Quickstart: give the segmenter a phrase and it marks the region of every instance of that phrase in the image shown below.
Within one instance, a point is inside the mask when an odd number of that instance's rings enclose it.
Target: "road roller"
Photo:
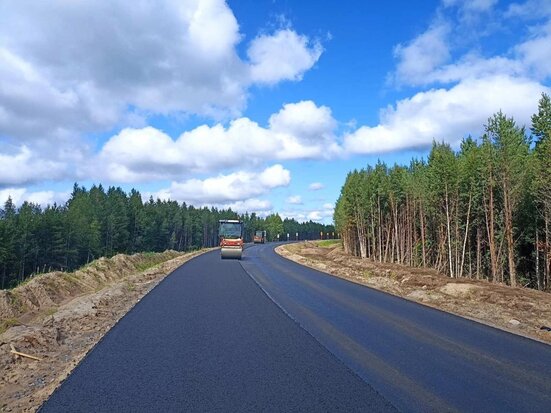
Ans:
[[[266,231],[264,230],[257,230],[253,238],[253,243],[258,244],[256,243],[260,243],[264,244],[266,240]]]
[[[242,255],[244,242],[243,235],[243,222],[240,220],[219,220],[219,235],[221,251],[221,258],[224,259],[228,258],[241,259]]]

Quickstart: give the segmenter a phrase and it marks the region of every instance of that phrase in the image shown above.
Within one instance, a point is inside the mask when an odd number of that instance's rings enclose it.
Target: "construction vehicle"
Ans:
[[[259,243],[264,244],[266,241],[266,231],[264,230],[257,230],[253,238],[253,242],[256,244]]]
[[[232,258],[241,259],[244,245],[243,232],[244,234],[243,222],[239,220],[219,220],[219,236],[221,251],[221,259]]]

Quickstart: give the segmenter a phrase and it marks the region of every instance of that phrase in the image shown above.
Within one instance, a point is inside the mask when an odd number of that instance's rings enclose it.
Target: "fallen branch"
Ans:
[[[41,361],[41,358],[17,351],[16,350],[12,344],[10,344],[10,345],[11,350],[9,351],[17,357],[18,356],[29,358],[37,361]]]

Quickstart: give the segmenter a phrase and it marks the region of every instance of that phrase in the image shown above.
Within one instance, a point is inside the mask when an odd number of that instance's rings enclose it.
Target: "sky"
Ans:
[[[378,162],[408,164],[412,157],[426,157],[434,140],[447,142],[456,149],[465,136],[479,137],[489,116],[500,110],[528,128],[542,92],[551,92],[551,0],[444,0],[369,2],[365,1],[255,0],[144,0],[20,1],[0,0],[0,203],[10,196],[19,205],[26,200],[43,205],[66,202],[75,181],[89,188],[93,183],[139,189],[143,196],[258,213],[261,217],[276,212],[284,217],[332,223],[333,209],[348,171]]]

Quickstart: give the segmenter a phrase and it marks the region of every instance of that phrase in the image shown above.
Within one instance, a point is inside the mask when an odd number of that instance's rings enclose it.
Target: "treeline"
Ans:
[[[348,174],[335,209],[334,219],[338,231],[342,234],[344,247],[348,253],[377,261],[431,267],[452,277],[468,277],[515,285],[528,286],[542,290],[551,290],[551,105],[549,96],[543,94],[536,114],[532,116],[531,134],[501,112],[493,115],[487,122],[483,136],[477,140],[470,138],[464,139],[457,153],[446,143],[434,143],[427,160],[413,159],[409,166],[396,165],[389,167],[382,162]]]
[[[260,229],[267,230],[269,239],[277,239],[277,234],[281,234],[282,241],[288,232],[294,234],[299,233],[301,239],[319,238],[321,232],[334,231],[334,227],[312,222],[300,223],[293,219],[282,220],[277,213],[262,219],[253,213],[239,215],[230,209],[198,208],[188,204],[150,199],[144,203],[140,193],[134,189],[127,193],[120,188],[111,187],[106,190],[100,185],[88,190],[75,184],[69,200],[63,205],[52,205],[42,209],[39,205],[24,202],[18,209],[9,198],[0,211],[0,259],[1,289],[13,287],[33,274],[55,270],[72,270],[102,256],[110,257],[118,253],[159,252],[169,249],[183,251],[218,245],[218,220],[241,218],[245,224],[246,241],[251,241],[255,230]]]

